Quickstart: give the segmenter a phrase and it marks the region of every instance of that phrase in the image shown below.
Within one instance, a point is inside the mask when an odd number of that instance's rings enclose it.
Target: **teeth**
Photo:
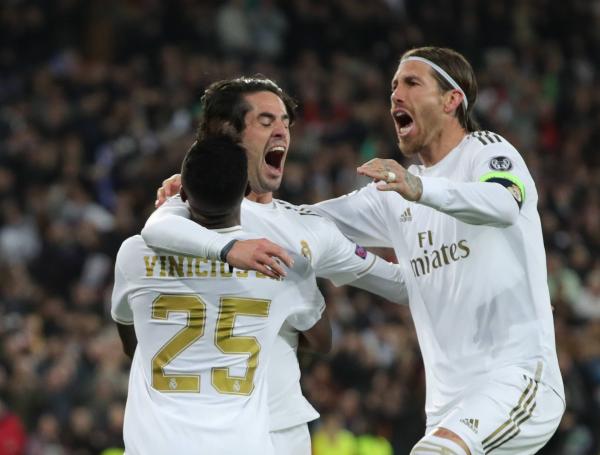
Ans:
[[[411,131],[413,125],[412,123],[404,127],[400,128],[400,130],[399,131],[400,135],[404,135]]]
[[[282,152],[285,152],[285,147],[281,146],[277,146],[272,148],[268,151]]]

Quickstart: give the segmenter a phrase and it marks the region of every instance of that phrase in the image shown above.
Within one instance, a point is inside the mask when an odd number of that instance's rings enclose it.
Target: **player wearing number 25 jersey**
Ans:
[[[297,330],[306,331],[317,324],[324,309],[324,301],[316,286],[315,276],[307,260],[297,254],[294,265],[283,279],[271,279],[259,273],[230,269],[226,264],[196,256],[175,255],[148,247],[140,235],[123,242],[116,259],[112,311],[126,352],[133,357],[123,431],[127,455],[208,454],[226,454],[267,455],[275,453],[270,434],[266,373],[275,340],[284,322]],[[252,238],[240,228],[240,205],[247,183],[247,162],[245,149],[228,137],[217,137],[195,142],[182,163],[182,198],[188,201],[193,220],[221,233],[230,240]]]
[[[270,454],[269,420],[266,373],[274,342],[284,322],[301,331],[307,330],[317,322],[324,307],[324,301],[316,286],[314,274],[304,258],[296,256],[294,267],[283,280],[275,280],[255,272],[232,270],[225,264],[196,257],[172,256],[150,249],[139,235],[123,243],[117,257],[112,316],[119,324],[134,324],[138,345],[132,363],[125,417],[124,438],[128,454]],[[241,229],[224,234],[233,238],[243,238]]]

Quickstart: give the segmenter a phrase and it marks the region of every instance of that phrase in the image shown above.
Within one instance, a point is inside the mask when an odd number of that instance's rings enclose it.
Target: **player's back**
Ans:
[[[117,266],[126,279],[127,285],[116,287],[112,305],[127,299],[139,343],[132,364],[125,420],[124,434],[127,454],[193,454],[197,453],[232,454],[271,454],[267,400],[266,371],[272,347],[280,327],[286,319],[301,330],[309,328],[320,316],[322,300],[314,282],[314,276],[301,257],[296,258],[297,267],[282,281],[273,280],[255,272],[232,270],[225,264],[192,257],[175,256],[149,249],[138,235],[126,241],[119,252]],[[116,309],[114,316],[118,320],[121,313]]]

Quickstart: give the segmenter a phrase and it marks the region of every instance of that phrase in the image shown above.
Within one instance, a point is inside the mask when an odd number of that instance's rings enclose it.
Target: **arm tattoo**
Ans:
[[[404,178],[409,190],[407,199],[414,201],[418,201],[422,194],[423,188],[421,179],[405,170],[405,174]]]

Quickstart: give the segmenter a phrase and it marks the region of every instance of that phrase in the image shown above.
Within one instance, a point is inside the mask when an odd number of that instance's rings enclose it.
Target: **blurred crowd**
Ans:
[[[123,414],[129,368],[109,313],[114,258],[121,241],[138,232],[153,209],[156,187],[177,170],[198,124],[200,94],[209,83],[220,78],[261,73],[279,82],[301,105],[300,117],[293,127],[291,149],[279,197],[294,203],[310,203],[349,192],[366,183],[355,175],[355,166],[375,156],[390,157],[407,164],[398,152],[389,111],[389,83],[402,52],[410,47],[430,44],[454,47],[470,58],[478,76],[480,90],[475,112],[483,127],[504,135],[523,155],[537,184],[548,262],[548,278],[554,310],[558,351],[568,399],[567,411],[557,433],[542,455],[598,455],[600,451],[600,122],[600,0],[501,0],[490,2],[471,0],[168,0],[5,0],[0,3],[0,455],[121,454]],[[334,350],[329,356],[301,355],[303,389],[323,417],[311,425],[315,455],[406,454],[424,432],[424,374],[409,310],[362,292],[322,282],[334,329]],[[377,250],[391,260],[391,251]]]

